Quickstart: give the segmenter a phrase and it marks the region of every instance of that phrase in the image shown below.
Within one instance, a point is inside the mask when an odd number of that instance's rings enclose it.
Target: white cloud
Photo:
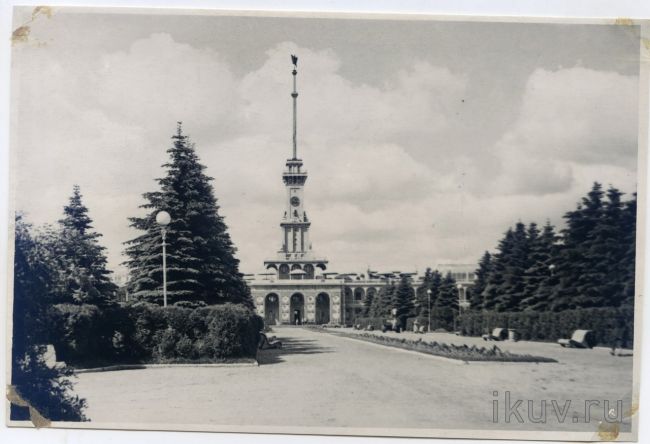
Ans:
[[[523,98],[521,116],[495,146],[452,153],[443,142],[458,103],[466,94],[467,79],[444,68],[417,61],[388,76],[381,88],[352,82],[340,74],[341,62],[332,50],[317,51],[287,42],[269,48],[263,64],[239,79],[219,53],[176,42],[168,34],[154,34],[117,53],[78,58],[52,43],[45,52],[37,48],[17,48],[14,53],[20,105],[14,125],[19,174],[17,204],[37,223],[56,221],[74,183],[80,184],[98,231],[103,232],[112,267],[121,262],[121,243],[136,234],[127,227],[127,217],[137,214],[142,192],[154,190],[176,120],[183,120],[209,175],[214,177],[215,190],[245,271],[254,271],[279,248],[279,224],[284,196],[281,174],[284,161],[291,153],[291,82],[289,53],[299,54],[299,153],[310,173],[306,191],[307,211],[311,215],[313,248],[327,255],[337,271],[369,265],[384,268],[426,267],[439,261],[474,260],[518,219],[543,221],[569,210],[594,180],[610,181],[627,191],[635,186],[635,123],[635,79],[576,68],[552,72],[540,70],[531,75]]]
[[[522,101],[520,116],[511,129],[507,131],[492,150],[500,160],[500,176],[487,188],[482,188],[484,192],[540,195],[568,191],[575,185],[584,186],[583,182],[575,183],[575,166],[601,165],[606,169],[612,166],[620,166],[632,171],[636,170],[637,150],[637,123],[636,115],[638,82],[636,78],[611,72],[602,72],[581,68],[572,68],[553,71],[538,69],[529,78]],[[590,180],[607,180],[607,175],[602,172],[593,176]],[[624,185],[629,186],[635,182],[626,181]]]

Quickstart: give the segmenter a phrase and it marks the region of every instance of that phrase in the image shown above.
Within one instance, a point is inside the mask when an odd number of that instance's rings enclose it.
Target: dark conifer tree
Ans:
[[[435,301],[435,306],[441,308],[449,308],[453,310],[458,310],[459,297],[455,279],[452,276],[450,272],[448,272],[441,281],[439,289],[438,296]]]
[[[136,297],[162,303],[162,269],[161,230],[155,220],[157,213],[163,210],[171,214],[171,222],[167,227],[167,285],[169,301],[200,301],[210,304],[230,302],[239,303],[252,307],[250,292],[238,268],[240,263],[235,257],[235,251],[222,216],[218,212],[219,208],[208,176],[204,173],[205,167],[200,163],[193,145],[183,133],[179,122],[176,134],[172,137],[173,145],[168,151],[171,160],[162,166],[167,170],[166,176],[158,180],[160,191],[145,193],[144,197],[147,201],[142,207],[150,212],[144,217],[130,217],[131,226],[145,233],[127,243],[126,255],[130,258],[126,263],[130,270],[129,292]]]
[[[437,301],[440,296],[443,280],[443,276],[438,270],[434,270],[431,279],[429,288],[431,291],[431,298],[430,300],[432,309],[437,306]]]
[[[373,302],[371,306],[370,313],[370,317],[387,317],[391,315],[391,311],[393,307],[394,297],[396,289],[395,285],[391,282],[389,284],[380,289],[377,295],[373,298]]]
[[[524,277],[525,271],[528,267],[528,242],[525,224],[518,222],[513,233],[512,244],[509,254],[502,257],[503,267],[504,272],[502,285],[498,288],[498,294],[495,309],[498,311],[517,311],[519,307],[519,303],[524,295]]]
[[[428,319],[430,298],[428,291],[432,292],[431,296],[433,296],[433,289],[432,291],[434,277],[434,273],[431,268],[427,268],[424,275],[422,283],[416,290],[416,299],[415,306],[416,308],[415,315],[420,321]]]
[[[557,275],[558,283],[552,298],[551,309],[555,311],[578,308],[599,306],[603,303],[596,288],[603,278],[603,269],[598,265],[594,270],[591,259],[600,249],[593,245],[594,231],[601,220],[603,215],[602,186],[598,183],[594,183],[592,189],[577,207],[576,210],[566,213],[564,217],[568,223],[563,231],[563,244],[557,257],[555,271]]]
[[[624,238],[625,252],[622,260],[624,285],[623,286],[623,298],[620,305],[634,307],[635,291],[635,277],[636,245],[636,225],[637,203],[637,194],[634,193],[631,200],[627,201],[624,206],[621,222],[622,230],[624,234]]]
[[[394,300],[392,308],[396,309],[396,317],[399,321],[402,328],[406,327],[406,319],[413,314],[414,306],[414,292],[410,276],[404,275],[400,277],[400,281],[394,293]]]
[[[510,227],[499,243],[497,248],[497,252],[493,257],[491,265],[491,271],[486,279],[487,283],[482,294],[483,298],[484,309],[489,310],[496,310],[501,296],[502,289],[505,283],[505,276],[508,265],[509,257],[513,248],[514,240],[514,232]]]
[[[607,198],[603,203],[601,214],[593,229],[588,236],[588,243],[585,250],[585,258],[588,264],[587,272],[579,277],[579,291],[588,298],[586,306],[600,307],[605,306],[619,306],[624,299],[625,273],[624,257],[626,252],[625,237],[622,220],[623,214],[622,193],[611,186],[606,193]]]
[[[548,309],[554,289],[557,284],[554,273],[555,267],[556,244],[558,239],[553,227],[548,220],[539,235],[534,234],[537,230],[536,224],[532,223],[529,228],[529,242],[530,246],[529,259],[529,267],[526,271],[525,276],[525,288],[524,292],[525,296],[520,305],[520,310],[537,311],[544,311]]]
[[[492,265],[492,257],[490,253],[486,251],[479,262],[478,267],[475,273],[476,278],[471,289],[470,298],[470,307],[475,310],[482,310],[484,307],[483,293],[487,285],[487,281],[491,271]]]
[[[107,260],[104,252],[105,248],[99,244],[98,240],[102,235],[93,231],[92,221],[88,214],[88,209],[83,203],[79,186],[75,185],[68,204],[64,208],[64,217],[59,220],[60,230],[45,232],[40,239],[48,244],[54,255],[53,259],[58,263],[59,273],[59,280],[56,290],[59,302],[81,303],[104,305],[113,301],[118,287],[110,279],[111,271],[107,269]]]
[[[454,320],[458,312],[459,305],[458,294],[458,290],[456,286],[456,282],[449,272],[441,279],[438,294],[436,298],[432,313],[434,320],[432,328],[443,328],[447,330],[451,330],[455,327]]]

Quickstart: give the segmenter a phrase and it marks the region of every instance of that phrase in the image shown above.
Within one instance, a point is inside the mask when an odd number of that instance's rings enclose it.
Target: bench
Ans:
[[[490,334],[486,334],[482,335],[483,340],[488,341],[502,341],[506,339],[508,335],[507,330],[504,328],[494,328],[492,332]]]
[[[282,345],[281,341],[277,340],[275,336],[268,338],[266,334],[262,330],[260,333],[260,341],[257,348],[261,350],[266,349],[281,349]]]
[[[560,339],[557,341],[562,347],[575,348],[593,348],[594,344],[593,330],[575,330],[572,335],[571,339]]]

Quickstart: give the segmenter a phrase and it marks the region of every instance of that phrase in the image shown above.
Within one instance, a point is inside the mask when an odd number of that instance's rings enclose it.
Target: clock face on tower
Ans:
[[[297,196],[293,196],[290,201],[293,206],[298,206],[300,204],[300,200]]]

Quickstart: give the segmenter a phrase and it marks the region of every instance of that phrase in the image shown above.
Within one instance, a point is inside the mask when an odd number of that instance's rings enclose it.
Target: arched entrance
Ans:
[[[290,320],[291,324],[297,325],[301,325],[305,317],[304,308],[304,296],[300,293],[296,293],[291,296],[290,301]]]
[[[279,310],[279,299],[278,295],[274,293],[270,293],[265,297],[264,318],[266,325],[275,325],[279,324],[280,313]]]
[[[315,316],[317,324],[326,324],[330,322],[330,299],[328,293],[319,293],[316,298]]]

